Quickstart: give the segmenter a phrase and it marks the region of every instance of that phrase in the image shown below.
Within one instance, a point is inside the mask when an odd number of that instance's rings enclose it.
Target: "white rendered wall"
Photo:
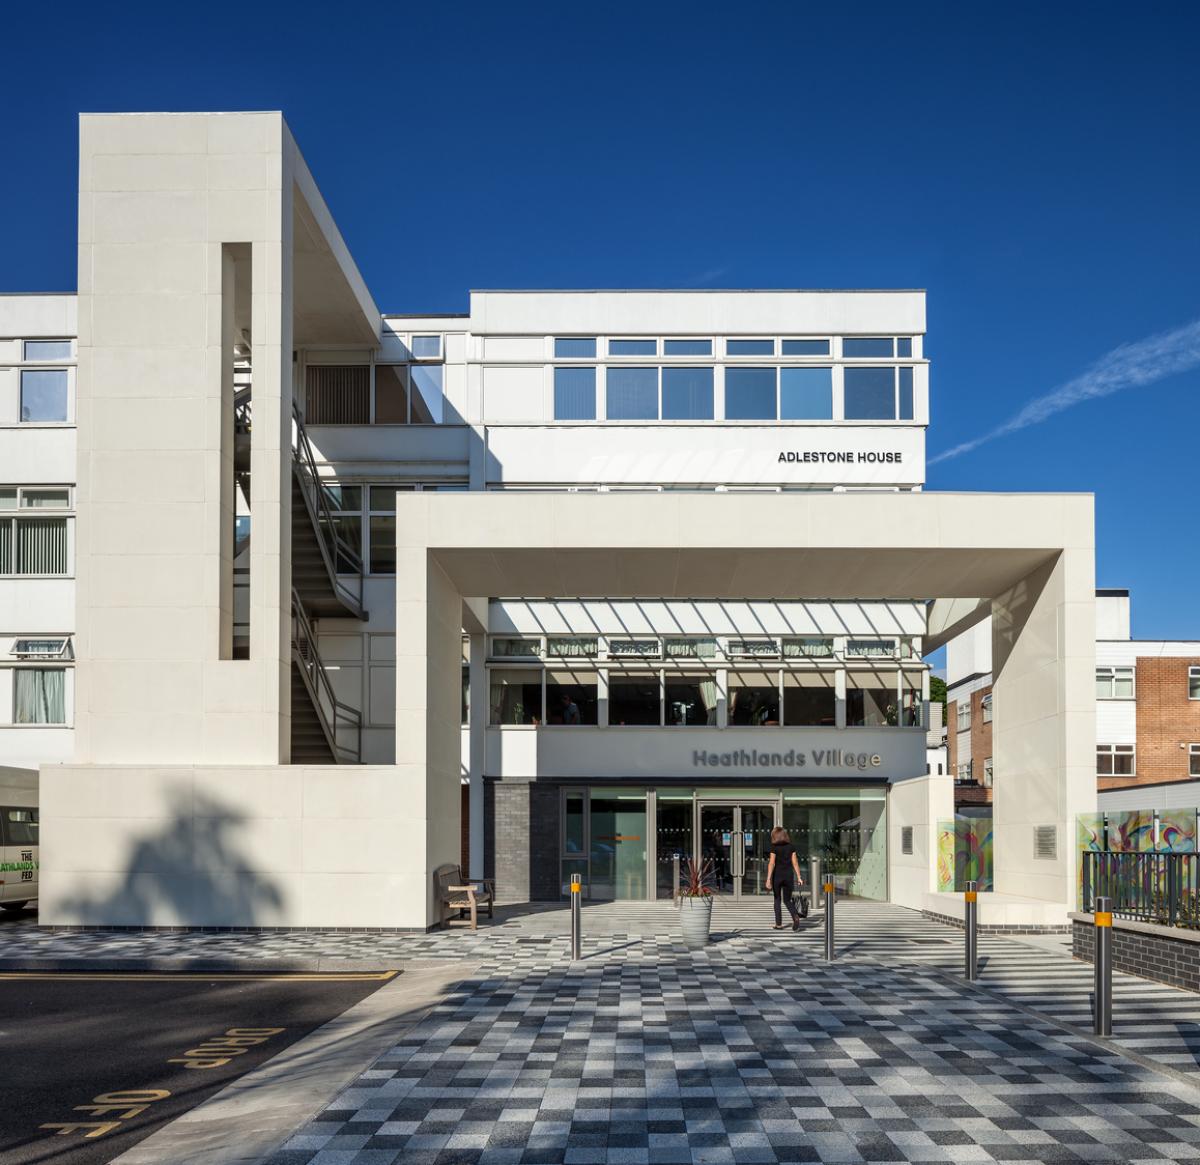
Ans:
[[[391,766],[155,767],[64,766],[42,781],[42,817],[54,823],[42,836],[40,920],[43,925],[82,924],[173,926],[402,927],[424,907],[423,826],[408,791]]]
[[[1096,597],[1097,623],[1096,637],[1098,641],[1111,640],[1129,640],[1131,627],[1130,600],[1128,593],[1120,594],[1111,594],[1099,593]]]

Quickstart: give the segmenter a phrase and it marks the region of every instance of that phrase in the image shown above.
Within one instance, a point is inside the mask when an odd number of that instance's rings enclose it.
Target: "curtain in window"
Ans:
[[[698,686],[699,690],[706,712],[706,723],[711,726],[717,724],[717,685],[715,679],[702,681]]]
[[[65,724],[65,669],[41,669],[19,668],[14,670],[14,724]]]
[[[63,518],[20,519],[16,524],[17,542],[17,573],[24,574],[66,575],[67,571],[67,520]]]
[[[0,520],[0,574],[12,574],[12,521]]]

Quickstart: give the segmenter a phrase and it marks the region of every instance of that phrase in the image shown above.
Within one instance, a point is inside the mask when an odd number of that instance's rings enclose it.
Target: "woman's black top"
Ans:
[[[795,871],[792,864],[792,856],[797,852],[794,846],[789,841],[772,844],[771,851],[775,858],[775,867],[773,873],[774,881],[793,883],[795,879]]]

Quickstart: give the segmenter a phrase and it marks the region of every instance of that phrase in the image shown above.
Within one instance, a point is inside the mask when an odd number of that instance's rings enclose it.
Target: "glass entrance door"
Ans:
[[[716,892],[738,898],[767,894],[765,880],[770,851],[770,833],[775,824],[776,806],[770,803],[754,803],[738,804],[701,802],[699,806],[698,861],[712,860]]]

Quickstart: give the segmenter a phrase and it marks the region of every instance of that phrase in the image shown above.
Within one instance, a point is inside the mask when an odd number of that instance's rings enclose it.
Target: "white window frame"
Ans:
[[[981,711],[982,723],[992,723],[992,693],[988,693],[981,699]]]
[[[21,363],[38,367],[72,365],[76,362],[76,341],[74,337],[54,336],[25,337],[21,342]],[[39,359],[28,354],[28,347],[29,343],[67,343],[70,347],[70,353],[66,356]]]
[[[848,636],[845,642],[844,656],[848,659],[897,659],[899,655],[897,638],[888,636]],[[888,645],[883,652],[863,651],[862,646],[868,644]]]
[[[725,642],[725,653],[727,658],[740,660],[755,659],[779,659],[781,655],[780,644],[777,639],[765,637],[728,637]]]
[[[31,730],[54,730],[74,728],[74,658],[54,659],[50,656],[34,659],[11,662],[0,661],[0,668],[14,673],[12,680],[8,707],[0,712],[0,729]],[[60,722],[17,723],[16,718],[16,686],[15,673],[20,671],[62,671],[64,675],[63,709],[65,718]]]
[[[1095,670],[1097,689],[1096,698],[1100,700],[1127,700],[1136,698],[1136,670],[1135,666],[1119,665],[1098,665]],[[1132,690],[1128,696],[1114,694],[1117,680],[1124,677],[1124,673],[1128,673]],[[1102,680],[1108,683],[1108,694],[1100,694],[1100,684]]]
[[[983,786],[990,789],[993,785],[993,758],[989,756],[984,759],[983,766]]]
[[[1200,666],[1189,666],[1188,673],[1188,700],[1200,701]],[[1193,684],[1195,688],[1195,694],[1193,694]]]
[[[439,333],[414,332],[409,334],[409,342],[406,346],[412,361],[417,363],[434,362],[440,362],[444,360],[445,347],[443,334]],[[415,352],[415,342],[418,338],[423,339],[436,339],[438,343],[437,354],[432,356],[418,356]]]
[[[12,508],[0,508],[0,523],[9,522],[13,524],[11,557],[12,565],[16,566],[16,553],[17,539],[15,523],[44,518],[62,519],[66,521],[66,569],[63,573],[49,574],[16,572],[0,573],[0,579],[25,580],[75,578],[75,512],[74,507],[75,495],[74,486],[63,483],[46,483],[33,485],[7,485],[2,488],[16,490],[16,506]],[[21,505],[26,491],[39,492],[48,490],[65,491],[68,503],[62,507],[28,507]],[[35,638],[30,635],[22,638]]]
[[[25,635],[14,638],[11,654],[14,659],[34,661],[39,660],[66,660],[73,659],[71,636],[47,635]],[[59,643],[57,651],[32,651],[27,648],[23,650],[21,645],[35,642],[48,643]]]
[[[1200,778],[1200,743],[1190,743],[1188,747],[1189,771],[1189,776]],[[1195,765],[1197,771],[1193,773],[1193,765]]]
[[[1096,764],[1096,773],[1098,777],[1134,777],[1137,773],[1137,754],[1136,745],[1130,744],[1098,744],[1096,748],[1097,759]],[[1128,773],[1117,773],[1115,761],[1118,756],[1128,756],[1131,761],[1131,767]],[[1100,759],[1102,755],[1109,757],[1111,772],[1101,772]]]
[[[973,760],[957,763],[955,778],[957,783],[967,784],[972,783],[974,779],[973,772]]]
[[[972,715],[971,702],[969,697],[956,700],[956,732],[962,732],[969,731],[971,727]]]

